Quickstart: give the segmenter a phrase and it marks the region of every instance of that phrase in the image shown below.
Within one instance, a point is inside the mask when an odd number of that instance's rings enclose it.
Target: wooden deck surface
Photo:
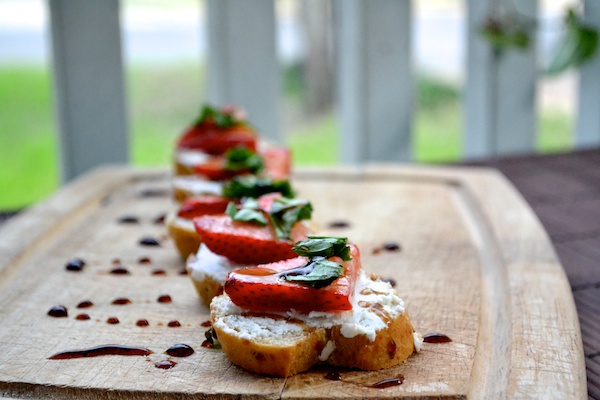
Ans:
[[[554,245],[569,278],[578,312],[581,326],[586,362],[589,399],[600,399],[600,153],[600,149],[573,152],[560,154],[503,158],[469,163],[469,165],[487,166],[496,168],[506,175],[529,203],[545,227]],[[0,224],[14,214],[0,214]]]
[[[527,200],[545,227],[554,245],[570,281],[580,321],[587,369],[588,395],[590,399],[600,399],[600,150],[587,150],[562,154],[504,158],[473,163],[469,164],[494,167],[505,174]]]

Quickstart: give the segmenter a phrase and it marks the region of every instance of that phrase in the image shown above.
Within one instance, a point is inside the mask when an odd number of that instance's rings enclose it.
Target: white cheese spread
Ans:
[[[174,189],[187,193],[190,196],[196,196],[208,194],[221,195],[222,191],[223,183],[215,181],[210,181],[191,175],[187,175],[185,176],[176,176],[173,180],[173,185]]]
[[[175,157],[176,157],[176,161],[180,164],[190,168],[197,165],[207,162],[211,157],[210,155],[204,152],[197,150],[191,150],[185,149],[187,150],[177,150]]]
[[[226,257],[216,254],[209,249],[206,245],[202,243],[199,248],[198,253],[194,256],[190,256],[187,261],[187,269],[191,276],[191,279],[195,281],[202,281],[208,277],[224,285],[228,273],[235,269],[247,267],[243,265],[233,263]]]

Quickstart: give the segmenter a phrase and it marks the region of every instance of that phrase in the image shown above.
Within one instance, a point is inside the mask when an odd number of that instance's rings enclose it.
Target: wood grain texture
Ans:
[[[174,207],[169,195],[169,175],[164,171],[138,171],[122,168],[100,169],[60,191],[55,197],[5,224],[0,231],[0,378],[0,395],[21,398],[159,398],[355,398],[586,398],[585,366],[577,316],[568,283],[546,234],[531,210],[501,175],[486,169],[371,166],[363,169],[302,170],[293,178],[300,195],[314,202],[314,219],[326,233],[346,235],[361,248],[364,269],[395,280],[418,332],[442,332],[454,340],[446,344],[424,344],[423,350],[398,367],[376,372],[341,370],[342,382],[323,379],[330,369],[318,368],[288,379],[261,377],[232,366],[219,351],[201,348],[205,329],[199,325],[208,318],[208,311],[200,302],[189,279],[178,274],[183,266],[172,243],[165,236],[165,227],[154,220]],[[56,352],[110,343],[143,346],[155,351],[149,357],[102,357],[58,361],[46,359]],[[175,343],[187,343],[197,351],[188,358],[171,358],[179,363],[170,370],[155,369],[154,362],[170,358],[162,352]],[[402,385],[381,390],[367,387],[371,384],[400,374],[406,377]],[[88,263],[81,273],[65,271],[64,264],[73,257],[81,257]],[[45,315],[49,308],[59,303],[69,308],[69,318],[54,318]],[[108,274],[117,258],[131,273],[121,277]],[[161,247],[141,247],[137,241],[146,235],[160,239]],[[400,243],[400,252],[377,251],[385,241]],[[139,217],[139,224],[119,224],[118,219],[126,214]],[[78,310],[75,305],[87,298],[96,304],[89,309]],[[128,297],[133,304],[118,306],[110,304],[117,297]],[[170,294],[174,302],[166,305],[155,301],[160,294]],[[348,220],[348,228],[329,228],[330,221]],[[83,322],[74,318],[78,312],[87,312],[92,319]],[[150,326],[142,329],[134,324],[140,318],[148,319]],[[113,315],[121,324],[111,326],[104,321]],[[180,320],[180,328],[167,328],[169,320]],[[139,264],[140,257],[150,257],[151,264]],[[154,269],[164,269],[166,275],[152,275]]]

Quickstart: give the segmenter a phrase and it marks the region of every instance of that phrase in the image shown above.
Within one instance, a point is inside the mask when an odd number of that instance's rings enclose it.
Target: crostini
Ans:
[[[319,363],[365,370],[378,370],[399,364],[420,348],[422,340],[414,330],[403,302],[391,285],[373,276],[368,276],[362,269],[359,250],[356,246],[347,244],[347,238],[331,237],[312,237],[293,246],[297,258],[233,271],[227,276],[223,294],[215,297],[211,303],[212,332],[231,362],[249,371],[272,376],[287,377],[306,370]]]
[[[255,199],[247,198],[239,204],[233,202],[229,203],[225,214],[200,216],[192,220],[201,243],[197,254],[190,256],[186,264],[189,275],[202,301],[208,306],[214,296],[221,293],[225,278],[230,271],[248,266],[296,257],[292,249],[295,242],[306,238],[311,229],[303,222],[310,219],[312,211],[312,205],[306,200],[285,197],[278,193],[272,193]]]

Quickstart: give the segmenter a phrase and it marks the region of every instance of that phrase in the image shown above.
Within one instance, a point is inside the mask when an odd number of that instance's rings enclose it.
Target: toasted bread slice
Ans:
[[[301,372],[319,363],[365,370],[378,370],[399,364],[420,348],[420,338],[414,331],[403,302],[391,286],[375,277],[367,277],[363,272],[358,282],[352,311],[337,313],[312,313],[304,315],[292,311],[284,314],[255,314],[237,307],[226,294],[215,297],[211,303],[211,316],[214,331],[227,357],[235,364],[249,371],[267,375],[285,377]]]
[[[187,260],[190,255],[196,254],[200,246],[201,240],[193,224],[193,220],[179,217],[174,213],[167,215],[165,222],[169,236],[171,237],[182,259]]]
[[[247,266],[237,264],[233,264],[225,257],[214,253],[205,245],[201,243],[197,253],[189,256],[186,263],[186,267],[188,275],[191,279],[198,294],[205,305],[209,306],[213,298],[223,293],[223,286],[228,273],[236,269],[242,268]]]

